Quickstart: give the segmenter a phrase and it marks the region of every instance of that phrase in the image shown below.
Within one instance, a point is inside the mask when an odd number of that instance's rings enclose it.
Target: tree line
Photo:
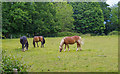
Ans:
[[[112,31],[117,30],[118,32],[118,5],[120,4],[117,4],[111,7],[105,2],[3,2],[2,5],[2,34],[7,37],[8,37],[11,35],[24,35],[28,34],[32,36],[37,35],[49,36],[53,35],[54,36],[61,32],[72,32],[85,34],[88,33],[99,35],[106,34],[106,35]]]

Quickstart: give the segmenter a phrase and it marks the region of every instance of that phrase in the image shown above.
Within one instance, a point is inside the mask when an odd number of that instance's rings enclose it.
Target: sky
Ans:
[[[114,4],[117,4],[120,0],[108,0],[105,2],[111,6]]]

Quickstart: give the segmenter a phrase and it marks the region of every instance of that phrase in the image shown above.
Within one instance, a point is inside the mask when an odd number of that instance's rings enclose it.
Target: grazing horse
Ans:
[[[22,51],[26,51],[24,49],[24,44],[26,48],[27,51],[28,49],[28,44],[27,37],[26,36],[22,36],[21,38],[20,36],[20,42],[22,45]]]
[[[33,44],[35,48],[35,41],[37,43],[37,47],[39,47],[38,44],[39,41],[41,41],[41,48],[44,47],[45,41],[44,37],[42,36],[34,36],[33,40]]]
[[[77,43],[77,50],[75,51],[78,51],[79,46],[81,51],[82,50],[81,45],[82,43],[83,45],[83,41],[82,41],[80,36],[73,36],[71,37],[65,37],[62,39],[59,47],[60,51],[61,52],[63,48],[64,43],[65,45],[65,50],[63,51],[66,51],[66,44],[68,48],[68,52],[70,50],[69,47],[68,43],[69,44],[72,44]]]

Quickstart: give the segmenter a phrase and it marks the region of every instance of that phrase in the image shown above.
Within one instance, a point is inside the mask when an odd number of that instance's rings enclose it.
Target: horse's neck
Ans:
[[[63,43],[59,45],[61,46],[59,47],[63,47]]]
[[[64,43],[64,37],[61,41],[60,46],[62,47]]]
[[[39,36],[39,41],[43,41],[41,39],[41,36]]]

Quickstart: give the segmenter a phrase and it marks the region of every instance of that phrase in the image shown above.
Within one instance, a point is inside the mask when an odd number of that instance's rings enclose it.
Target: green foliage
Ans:
[[[4,73],[5,72],[13,72],[13,69],[17,69],[18,72],[26,72],[27,70],[30,66],[26,65],[26,64],[21,62],[19,58],[19,60],[14,57],[16,56],[13,56],[9,55],[9,56],[4,54],[5,52],[5,50],[3,50],[2,53],[2,65],[1,63],[2,70],[0,70]]]
[[[2,24],[3,28],[3,33],[4,35],[9,34],[16,33],[14,34],[19,33],[23,33],[24,34],[28,32],[29,33],[30,28],[32,31],[31,25],[32,27],[31,23],[31,19],[32,20],[29,13],[31,11],[29,10],[34,10],[34,4],[29,3],[25,2],[5,2],[1,4],[3,5],[2,6],[3,10],[2,9],[3,17],[3,21],[2,19],[3,25]]]
[[[79,33],[69,32],[61,32],[57,33],[57,36],[60,37],[69,36],[73,36],[78,35],[76,36],[81,36],[83,34]]]
[[[108,19],[109,21],[110,19],[110,15],[111,9],[107,3],[105,2],[99,2],[101,8],[103,12],[104,20],[106,23]]]
[[[2,39],[6,39],[6,37],[2,35]]]
[[[111,20],[110,18],[111,22],[111,30],[113,31],[114,30],[118,30],[118,5],[116,4],[112,6],[111,9]]]
[[[68,2],[58,2],[60,3],[56,3],[55,2],[54,7],[56,11],[55,19],[56,25],[56,29],[57,27],[60,32],[63,31],[72,31],[70,30],[74,29],[73,20],[74,22],[73,16],[72,18],[73,12],[73,7],[70,5],[66,3]]]
[[[55,23],[54,19],[55,11],[52,7],[53,7],[53,3],[48,3],[44,2],[46,3],[36,2],[38,3],[34,3],[36,4],[35,8],[36,10],[36,14],[33,15],[33,24],[35,25],[34,28],[34,33],[37,35],[45,35],[51,33],[55,33],[56,32]]]
[[[47,34],[51,34],[56,33],[59,31],[71,31],[74,27],[73,22],[74,20],[72,16],[73,15],[72,6],[66,3],[67,2],[61,3],[52,3],[44,2],[46,3],[40,2],[13,2],[9,3],[11,2],[5,3],[5,1],[2,5],[3,9],[2,14],[3,12],[3,31],[2,31],[4,35],[9,34],[6,36],[10,36],[12,34],[26,34],[28,33],[34,35],[42,35],[47,36]]]
[[[108,34],[110,35],[118,35],[118,31],[113,31]]]
[[[107,3],[105,2],[99,2],[101,8],[103,12],[104,20],[105,24],[104,22],[105,26],[105,28],[104,32],[106,35],[110,32],[112,27],[111,26],[110,20],[111,16],[111,9]]]
[[[105,26],[103,22],[104,22],[103,12],[102,11],[98,2],[79,2],[81,3],[77,2],[75,3],[71,3],[71,4],[73,7],[74,11],[74,15],[73,16],[75,20],[74,24],[75,26],[75,30],[77,30],[77,32],[87,33],[91,33],[100,34],[104,32]]]
[[[114,30],[118,30],[118,11],[118,6],[116,5],[110,8],[108,4],[105,3],[107,2],[73,2],[69,3],[65,2],[3,2],[2,5],[2,33],[6,38],[10,38],[11,35],[13,35],[13,38],[18,37],[20,36],[18,35],[26,35],[27,33],[31,35],[32,36],[36,35],[51,36],[57,35],[57,33],[62,32],[73,32],[82,33],[84,34],[89,33],[97,35],[102,35],[103,33],[107,34],[112,31]],[[106,22],[106,24],[103,23]]]

